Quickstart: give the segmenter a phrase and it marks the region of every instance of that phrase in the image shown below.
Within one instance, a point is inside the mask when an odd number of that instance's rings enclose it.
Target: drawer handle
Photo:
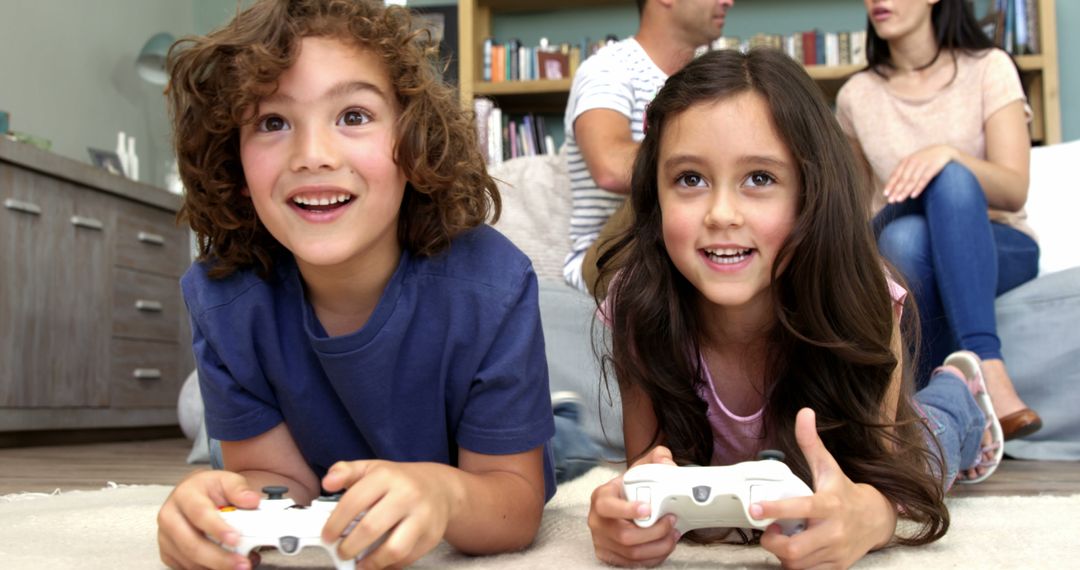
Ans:
[[[138,299],[135,303],[135,307],[138,311],[149,312],[162,312],[163,306],[161,302],[150,300]]]
[[[93,218],[75,215],[69,219],[74,226],[89,229],[101,231],[105,228],[101,221]]]
[[[133,377],[137,379],[160,379],[162,376],[161,370],[156,368],[136,368],[133,372]]]
[[[158,234],[142,231],[137,232],[137,238],[139,241],[147,244],[160,246],[164,245],[165,241],[164,237]]]
[[[8,209],[34,215],[41,215],[41,209],[38,205],[31,203],[9,198],[4,200],[4,206]]]

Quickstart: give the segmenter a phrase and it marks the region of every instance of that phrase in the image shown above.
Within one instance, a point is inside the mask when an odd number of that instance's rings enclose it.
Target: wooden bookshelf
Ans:
[[[570,79],[552,80],[489,82],[483,81],[483,40],[492,35],[492,15],[499,13],[560,10],[573,8],[626,6],[626,0],[458,0],[459,48],[459,85],[462,104],[470,108],[475,95],[495,98],[501,107],[512,112],[563,113],[571,84]],[[1061,142],[1060,86],[1056,26],[1056,0],[1037,0],[1041,54],[1015,56],[1033,113],[1030,136],[1038,143],[1051,144]],[[849,76],[860,70],[861,66],[815,66],[806,67],[809,74],[819,85],[829,100],[833,100],[838,89]]]

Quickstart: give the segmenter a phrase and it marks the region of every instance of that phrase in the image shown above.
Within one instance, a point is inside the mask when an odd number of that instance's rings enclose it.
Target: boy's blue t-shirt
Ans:
[[[251,270],[237,272],[224,279],[210,280],[206,262],[193,265],[180,281],[192,322],[193,341],[209,436],[230,442],[255,437],[284,421],[301,452],[319,479],[336,460],[381,459],[396,461],[432,461],[456,466],[458,446],[477,453],[497,455],[525,452],[543,444],[546,498],[554,496],[554,472],[549,442],[554,430],[538,301],[538,284],[529,259],[496,230],[484,225],[457,237],[446,252],[425,259],[405,253],[367,323],[356,333],[329,338],[305,296],[300,274],[291,255],[278,256],[272,278],[264,281]]]

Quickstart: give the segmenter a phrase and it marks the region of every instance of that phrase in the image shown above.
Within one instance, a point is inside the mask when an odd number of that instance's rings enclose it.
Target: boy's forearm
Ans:
[[[502,471],[478,474],[447,466],[447,480],[454,489],[451,517],[444,537],[447,542],[464,553],[478,555],[520,550],[533,542],[539,528],[544,502],[544,487],[536,488],[518,474]]]
[[[252,490],[261,493],[264,486],[288,486],[287,496],[297,504],[306,505],[318,497],[319,491],[310,489],[301,483],[289,477],[273,472],[262,470],[246,470],[237,472],[244,477]]]

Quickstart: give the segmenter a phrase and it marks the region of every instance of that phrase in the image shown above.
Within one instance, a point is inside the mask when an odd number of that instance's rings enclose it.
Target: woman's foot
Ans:
[[[1003,455],[1004,436],[982,373],[981,362],[975,354],[967,351],[959,351],[948,356],[942,366],[958,374],[965,382],[973,398],[983,413],[986,421],[982,439],[980,445],[980,451],[975,463],[959,472],[957,483],[968,484],[979,483],[989,478],[999,465]]]
[[[1042,421],[1038,414],[1026,406],[1017,393],[1001,359],[990,359],[982,361],[981,367],[990,395],[998,414],[1006,441],[1013,439],[1025,437],[1034,433],[1042,427]]]

